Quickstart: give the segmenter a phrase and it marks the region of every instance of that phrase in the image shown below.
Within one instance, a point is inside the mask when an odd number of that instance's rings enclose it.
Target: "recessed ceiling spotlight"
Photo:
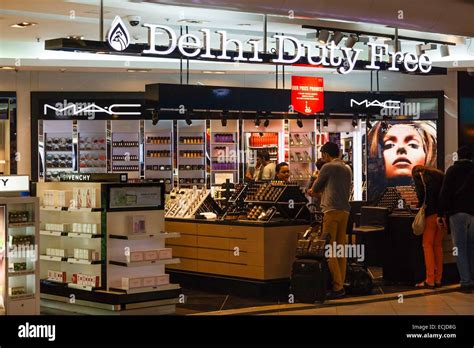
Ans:
[[[203,74],[226,74],[226,72],[224,71],[209,71],[205,70],[207,71],[202,71]]]
[[[127,69],[127,72],[132,72],[130,73],[139,72],[149,72],[153,70],[149,69]]]
[[[18,23],[10,25],[10,27],[15,28],[23,28],[31,26],[33,26],[37,25],[37,23],[31,22],[21,22],[19,23]]]
[[[66,39],[77,40],[84,40],[84,36],[80,35],[71,35],[66,37],[68,38]]]
[[[178,23],[196,24],[206,24],[210,22],[202,20],[188,19],[181,19],[177,21],[179,22]]]

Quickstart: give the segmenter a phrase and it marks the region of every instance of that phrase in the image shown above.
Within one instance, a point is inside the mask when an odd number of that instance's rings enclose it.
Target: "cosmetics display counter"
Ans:
[[[178,237],[179,233],[164,233],[164,184],[122,184],[71,182],[37,183],[37,194],[41,201],[40,261],[41,293],[42,304],[49,307],[91,314],[159,314],[174,313],[180,286],[169,282],[169,276],[165,273],[164,264],[180,263],[171,249],[165,247],[165,239]],[[77,302],[73,303],[69,302],[71,293]]]
[[[298,234],[310,224],[304,219],[307,200],[297,185],[286,185],[280,182],[267,183],[259,182],[254,184],[236,185],[226,211],[216,211],[210,203],[212,200],[207,192],[200,191],[196,188],[195,198],[188,192],[183,194],[182,202],[177,199],[167,206],[165,229],[168,233],[180,233],[181,237],[167,241],[166,246],[172,248],[175,256],[180,258],[180,264],[167,266],[172,278],[187,283],[196,277],[225,277],[242,284],[252,283],[251,287],[263,289],[271,284],[287,281],[290,276],[292,264],[294,260]],[[212,220],[200,218],[199,212],[205,210],[214,215]],[[173,213],[178,206],[183,213]],[[188,193],[188,198],[184,197]]]

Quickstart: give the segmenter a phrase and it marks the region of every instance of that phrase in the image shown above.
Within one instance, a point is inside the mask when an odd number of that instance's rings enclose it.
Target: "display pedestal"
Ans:
[[[208,221],[189,219],[166,219],[165,228],[167,232],[179,232],[182,237],[167,240],[167,247],[173,248],[174,257],[180,257],[181,263],[176,265],[168,265],[167,269],[173,282],[179,281],[181,285],[192,287],[196,285],[205,286],[210,291],[228,291],[232,290],[241,295],[245,293],[258,297],[268,294],[278,292],[282,289],[288,289],[290,275],[295,256],[298,234],[307,228],[307,222],[301,221],[290,221],[263,223],[258,223],[234,221]]]

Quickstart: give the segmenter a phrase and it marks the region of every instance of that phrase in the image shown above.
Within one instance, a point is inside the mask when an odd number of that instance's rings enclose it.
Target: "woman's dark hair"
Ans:
[[[288,163],[284,162],[280,162],[282,163],[277,164],[275,170],[276,174],[278,174],[280,172],[281,168],[285,166],[289,166]]]
[[[257,158],[261,158],[266,161],[270,161],[270,156],[268,151],[266,150],[259,150],[257,153]]]

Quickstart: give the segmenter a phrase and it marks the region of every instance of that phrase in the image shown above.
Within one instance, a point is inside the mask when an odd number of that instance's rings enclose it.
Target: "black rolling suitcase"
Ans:
[[[297,259],[293,264],[291,279],[291,292],[297,302],[307,303],[324,302],[326,298],[326,293],[330,284],[330,275],[326,260],[302,259]]]
[[[311,226],[298,241],[296,256],[297,260],[293,263],[291,279],[291,292],[297,302],[307,303],[324,302],[326,298],[326,293],[331,284],[331,278],[324,254],[325,246],[329,239],[329,235],[322,233],[322,214],[316,212],[315,219]]]

